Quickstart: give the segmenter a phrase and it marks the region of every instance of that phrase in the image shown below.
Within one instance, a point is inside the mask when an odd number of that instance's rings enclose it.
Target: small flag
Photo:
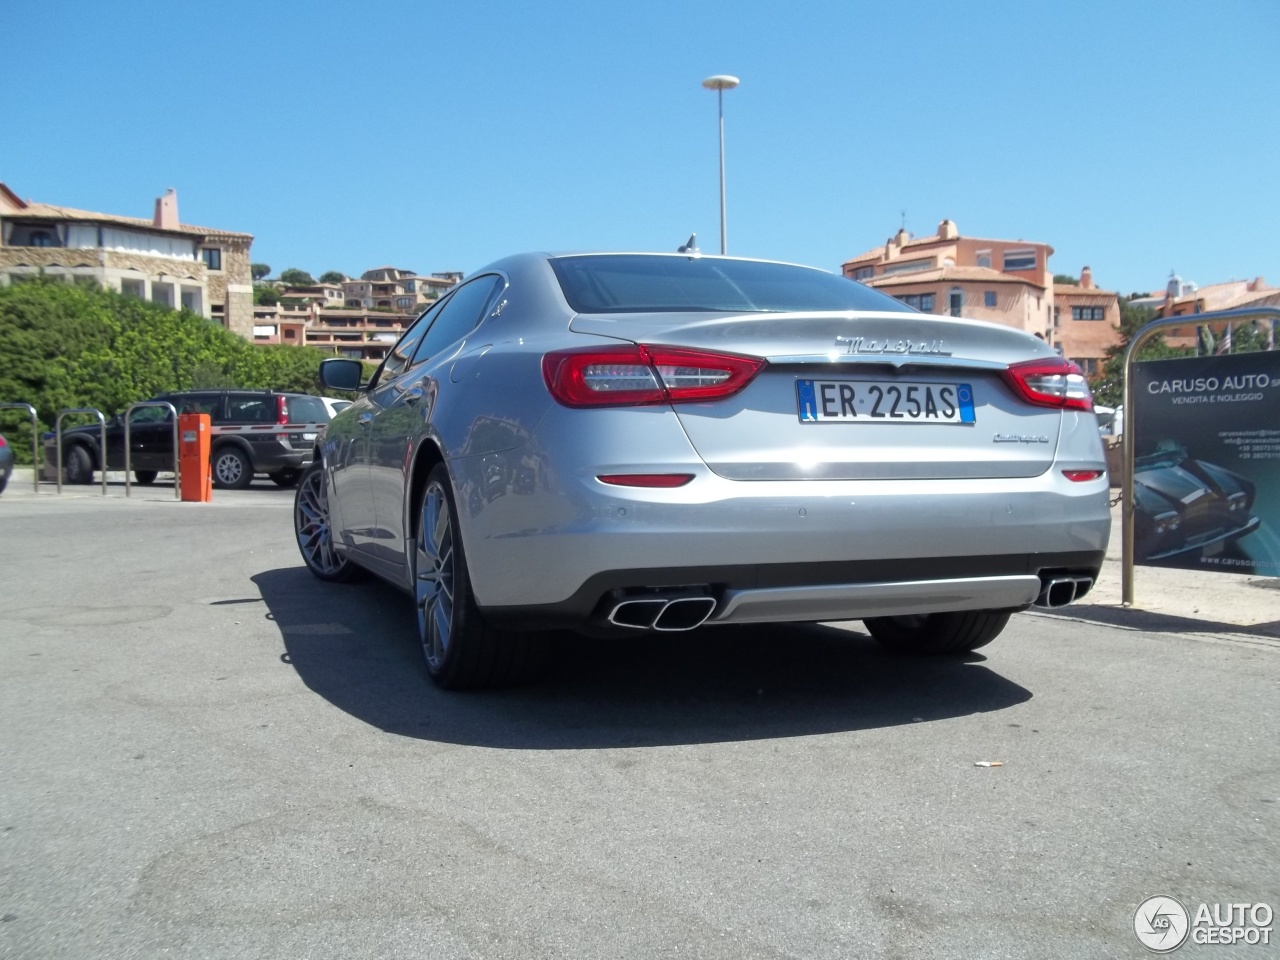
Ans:
[[[1225,327],[1217,345],[1216,354],[1221,355],[1232,353],[1232,327],[1229,322]]]

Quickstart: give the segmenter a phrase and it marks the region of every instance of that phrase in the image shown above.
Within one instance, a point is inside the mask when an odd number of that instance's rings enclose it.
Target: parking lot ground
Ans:
[[[31,958],[207,957],[412,958],[1146,957],[1131,928],[1141,900],[1162,893],[1189,903],[1280,902],[1280,644],[1274,639],[1276,591],[1232,575],[1197,576],[1188,608],[1127,610],[1092,596],[1078,618],[1021,613],[991,646],[962,660],[916,660],[883,655],[856,624],[705,629],[692,635],[605,642],[562,639],[547,677],[523,690],[453,695],[433,689],[418,663],[412,611],[402,595],[382,584],[324,585],[305,572],[291,538],[290,494],[265,481],[202,506],[156,496],[33,493],[11,483],[0,509],[0,956]],[[1178,956],[1269,957],[1266,948],[1188,945]],[[1139,570],[1139,603],[1149,604],[1172,571]],[[1259,606],[1214,607],[1215,586],[1226,580]]]

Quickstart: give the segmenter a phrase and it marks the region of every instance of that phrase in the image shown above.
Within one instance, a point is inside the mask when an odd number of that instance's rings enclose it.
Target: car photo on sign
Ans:
[[[1208,552],[1253,533],[1260,525],[1260,519],[1251,513],[1256,497],[1256,486],[1246,478],[1209,462],[1191,459],[1184,448],[1170,441],[1152,454],[1136,458],[1134,470],[1136,557],[1141,562],[1159,560],[1193,552]]]
[[[1104,455],[1085,377],[1041,339],[1001,325],[924,314],[848,278],[793,264],[686,253],[517,254],[482,269],[454,288],[414,323],[367,382],[358,360],[322,361],[320,383],[358,397],[327,426],[297,487],[295,535],[307,568],[323,581],[345,581],[372,572],[411,597],[427,674],[446,689],[506,685],[532,675],[550,631],[567,629],[593,637],[674,634],[741,624],[860,620],[874,639],[897,653],[962,654],[994,640],[1014,613],[1035,604],[1061,606],[1087,594],[1103,561],[1111,523]]]

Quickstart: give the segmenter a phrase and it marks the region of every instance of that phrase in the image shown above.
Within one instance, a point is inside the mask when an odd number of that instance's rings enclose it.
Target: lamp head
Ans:
[[[739,78],[729,75],[714,75],[702,81],[702,87],[709,89],[719,90],[721,91],[737,87],[740,83]]]

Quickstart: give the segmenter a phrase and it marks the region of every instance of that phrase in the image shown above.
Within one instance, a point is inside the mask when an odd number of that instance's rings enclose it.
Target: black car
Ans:
[[[170,402],[179,413],[208,413],[211,418],[211,464],[215,487],[234,489],[247,487],[255,474],[267,474],[276,484],[287,487],[295,484],[330,416],[320,396],[272,391],[228,390],[203,390],[164,394],[151,399]],[[137,483],[150,485],[160,471],[174,470],[173,431],[170,414],[162,407],[141,407],[130,418],[131,464]],[[98,424],[62,430],[64,480],[69,483],[92,483],[95,470],[103,469]],[[124,416],[118,415],[108,421],[106,429],[106,469],[124,470]],[[56,445],[53,433],[44,435],[45,475],[56,476]]]
[[[1248,479],[1215,464],[1190,458],[1183,447],[1167,443],[1153,453],[1135,458],[1134,477],[1136,558],[1140,562],[1158,560],[1236,540],[1254,531],[1260,524],[1259,518],[1251,515],[1256,493],[1255,485]]]

